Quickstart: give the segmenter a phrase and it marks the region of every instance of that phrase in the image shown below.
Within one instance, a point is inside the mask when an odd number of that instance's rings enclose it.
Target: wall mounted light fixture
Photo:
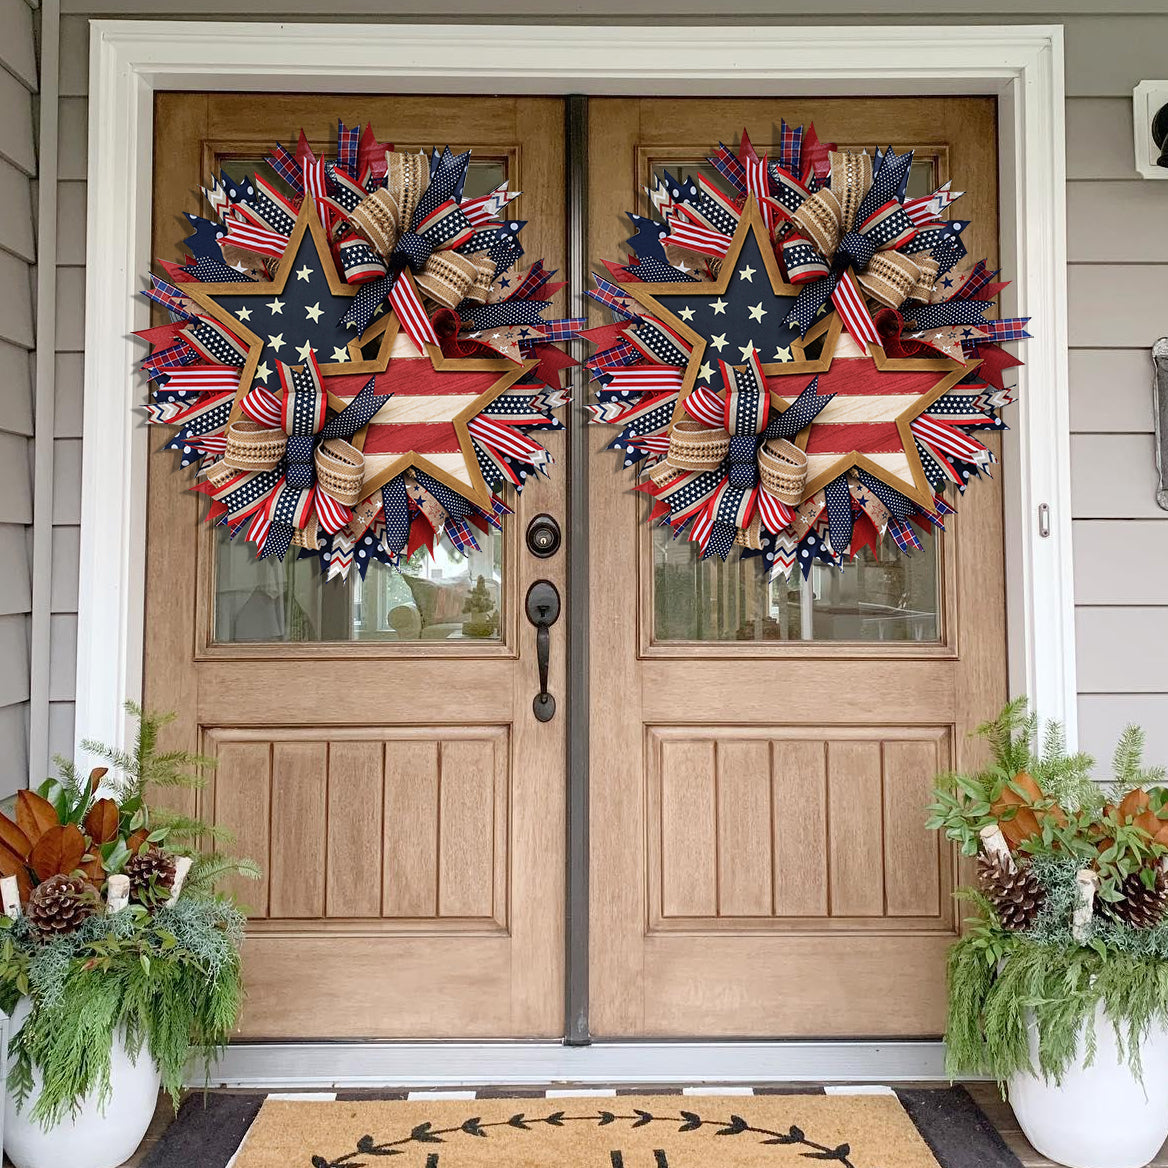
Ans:
[[[1135,163],[1136,169],[1142,177],[1152,179],[1168,179],[1168,80],[1141,81],[1133,91],[1133,118]]]

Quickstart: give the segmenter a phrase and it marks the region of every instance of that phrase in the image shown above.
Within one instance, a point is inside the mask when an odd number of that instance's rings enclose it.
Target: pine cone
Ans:
[[[130,880],[130,899],[149,908],[158,907],[169,898],[173,884],[176,868],[175,857],[161,849],[152,847],[148,851],[134,855],[125,864],[123,872]]]
[[[981,854],[978,859],[978,877],[981,890],[994,906],[1004,928],[1017,931],[1030,928],[1042,907],[1045,895],[1041,885],[1028,866],[1016,863],[1016,869],[1012,871],[1006,861],[995,855]]]
[[[1114,918],[1136,929],[1152,928],[1161,923],[1168,908],[1168,877],[1158,866],[1155,870],[1155,880],[1152,889],[1146,886],[1138,870],[1126,877],[1119,887],[1124,899],[1114,902],[1107,902],[1105,911]]]
[[[97,912],[97,898],[91,885],[84,879],[63,874],[57,874],[38,884],[29,897],[25,911],[29,923],[42,934],[66,934],[75,931],[83,922]]]

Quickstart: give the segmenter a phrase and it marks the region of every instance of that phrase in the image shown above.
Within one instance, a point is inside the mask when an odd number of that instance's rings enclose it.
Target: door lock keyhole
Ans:
[[[526,541],[529,552],[539,558],[549,558],[559,550],[562,542],[561,528],[557,520],[549,514],[540,514],[529,522],[526,532]]]

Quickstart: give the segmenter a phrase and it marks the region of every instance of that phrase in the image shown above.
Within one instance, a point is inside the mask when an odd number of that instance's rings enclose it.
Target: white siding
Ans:
[[[775,16],[773,0],[733,0],[717,9],[718,22],[775,21],[810,23],[928,19],[946,23],[1063,22],[1066,27],[1071,376],[1081,738],[1086,748],[1106,757],[1118,730],[1129,717],[1147,725],[1155,754],[1168,761],[1168,669],[1150,656],[1152,631],[1168,637],[1168,514],[1155,506],[1149,348],[1168,326],[1168,184],[1139,180],[1132,159],[1131,89],[1139,80],[1164,76],[1168,15],[1126,14],[1139,3],[1035,0],[1021,13],[1014,4],[961,0],[947,6],[899,1],[825,0],[810,16]],[[60,622],[76,609],[75,554],[79,491],[84,199],[88,48],[86,0],[64,0],[61,28],[60,241],[55,495],[52,501],[56,550],[54,590],[52,735],[57,750],[67,741],[72,727],[71,685],[64,684],[76,629]],[[382,0],[244,0],[207,0],[199,14],[210,17],[328,19],[429,19],[423,5]],[[713,10],[706,0],[594,0],[572,6],[575,17],[641,18],[654,13],[696,21]],[[148,18],[191,11],[178,0],[104,0],[100,13]],[[0,130],[0,155],[26,167],[31,141],[22,124]],[[508,6],[511,15],[571,22],[555,0],[528,0]],[[20,304],[8,305],[0,292],[0,338],[21,324]],[[471,0],[451,0],[442,16],[477,15],[481,7]],[[20,404],[0,407],[16,417]],[[864,15],[866,6],[884,15]]]
[[[0,561],[4,575],[0,583],[0,797],[7,796],[26,783],[29,685],[29,625],[31,605],[32,438],[33,430],[34,265],[35,260],[33,194],[36,169],[33,96],[37,82],[33,14],[25,0],[0,0],[0,151],[0,367],[5,371],[0,380]]]

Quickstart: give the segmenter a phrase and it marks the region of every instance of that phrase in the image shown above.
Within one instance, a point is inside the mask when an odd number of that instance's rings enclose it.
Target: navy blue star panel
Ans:
[[[720,383],[718,360],[741,365],[754,353],[764,366],[790,362],[803,353],[799,331],[785,320],[797,296],[797,289],[782,282],[757,206],[753,202],[743,214],[717,279],[711,282],[627,283],[620,287],[693,345],[682,388],[682,398],[697,383],[717,388]]]
[[[183,285],[183,291],[251,345],[244,373],[245,391],[254,384],[274,388],[278,361],[291,365],[303,363],[313,354],[325,372],[383,372],[388,358],[388,345],[392,339],[380,323],[374,324],[358,342],[351,329],[342,324],[342,317],[352,305],[356,286],[346,285],[338,274],[311,201],[306,199],[277,278],[273,281]],[[383,338],[375,361],[364,360],[361,347],[380,332]]]

